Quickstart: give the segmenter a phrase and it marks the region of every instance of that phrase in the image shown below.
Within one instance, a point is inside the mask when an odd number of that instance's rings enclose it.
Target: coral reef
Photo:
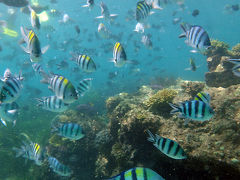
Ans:
[[[229,45],[227,43],[217,40],[211,40],[211,48],[207,49],[203,54],[207,56],[207,57],[211,57],[216,55],[220,57],[221,56],[223,56],[228,55],[229,51],[228,53]]]
[[[135,166],[144,166],[150,167],[167,179],[185,179],[184,177],[191,179],[238,179],[240,176],[240,159],[239,161],[240,144],[238,141],[240,134],[239,120],[240,114],[239,108],[240,106],[240,85],[235,85],[228,88],[207,88],[212,98],[211,105],[217,114],[209,121],[201,123],[197,122],[191,122],[186,126],[183,125],[184,120],[174,116],[167,118],[161,115],[161,113],[156,114],[152,112],[146,102],[153,106],[150,102],[158,102],[156,97],[162,98],[161,93],[171,91],[167,89],[159,91],[155,94],[151,95],[144,101],[134,101],[142,94],[137,92],[134,96],[129,94],[123,99],[116,105],[114,110],[108,111],[110,120],[108,127],[112,136],[110,147],[99,152],[96,163],[96,178],[103,177],[108,177]],[[185,160],[179,161],[173,160],[164,155],[149,142],[147,140],[148,135],[145,131],[149,129],[153,132],[160,135],[177,141],[184,149],[189,157]],[[172,97],[176,97],[172,100],[176,103],[176,99],[184,99],[187,93],[189,98],[196,95],[197,90],[202,90],[206,88],[205,84],[197,82],[181,82],[177,87],[184,87],[188,84],[187,88],[182,89],[182,93],[180,93],[176,96],[177,91],[171,90]],[[117,113],[116,110],[120,104],[128,106],[128,111],[126,111],[116,118]],[[193,89],[190,84],[194,87]],[[115,97],[109,98],[114,99]]]
[[[144,100],[144,105],[151,111],[156,114],[158,114],[166,117],[169,116],[169,111],[170,113],[171,107],[169,105],[170,102],[171,104],[174,98],[177,94],[177,92],[175,90],[171,89],[164,89],[159,91],[158,92],[145,101]]]
[[[228,87],[232,85],[235,85],[240,83],[240,79],[233,74],[231,69],[235,65],[232,63],[227,61],[228,59],[235,58],[240,58],[240,44],[238,44],[231,49],[233,50],[228,50],[229,46],[226,43],[215,40],[213,40],[212,43],[212,47],[204,53],[204,54],[208,56],[207,61],[209,71],[205,75],[205,80],[207,85],[211,87]]]
[[[86,134],[84,138],[77,141],[70,141],[52,133],[48,141],[47,148],[48,154],[57,158],[63,163],[69,166],[73,170],[73,174],[69,179],[101,180],[115,175],[127,169],[138,166],[148,167],[154,170],[167,179],[209,179],[240,179],[240,145],[239,141],[240,135],[240,85],[233,85],[226,88],[218,87],[208,87],[202,82],[194,82],[178,80],[178,84],[170,88],[161,90],[156,92],[147,86],[143,86],[135,93],[131,94],[125,93],[121,93],[106,100],[106,104],[109,120],[101,116],[96,116],[90,117],[85,114],[73,110],[69,110],[62,114],[56,116],[55,121],[79,123],[83,128]],[[207,90],[211,97],[211,105],[215,112],[215,116],[209,121],[202,122],[191,121],[188,125],[184,125],[184,119],[178,118],[177,115],[169,116],[170,107],[167,103],[171,102],[176,103],[182,101],[192,99],[198,92]],[[148,129],[155,134],[171,139],[179,143],[186,153],[188,158],[184,160],[175,160],[170,158],[159,151],[152,143],[147,140],[148,136],[146,132]],[[52,172],[49,168],[46,161],[43,166],[32,166],[29,171],[33,178],[31,179],[43,179],[50,180],[59,179],[59,176]],[[231,69],[230,65],[222,63],[225,69]]]

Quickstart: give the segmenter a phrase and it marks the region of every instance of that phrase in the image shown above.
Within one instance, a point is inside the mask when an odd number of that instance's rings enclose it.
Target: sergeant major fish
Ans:
[[[79,55],[72,53],[73,58],[71,60],[75,61],[82,70],[89,73],[96,71],[96,66],[92,58],[87,55],[83,54],[79,54]]]
[[[240,77],[240,59],[228,59],[228,61],[236,65],[232,68],[232,72],[235,76]]]
[[[211,43],[209,37],[207,33],[201,26],[193,25],[193,26],[191,25],[182,23],[180,26],[184,32],[183,33],[179,35],[179,39],[180,38],[186,37],[185,43],[194,48],[196,48],[200,50],[207,49],[211,47]],[[194,52],[196,51],[191,51]]]
[[[61,176],[65,176],[66,177],[71,176],[72,172],[72,170],[67,166],[61,163],[55,158],[50,156],[49,158],[48,156],[48,162],[51,169],[56,173]]]
[[[48,88],[54,92],[56,96],[60,99],[65,103],[68,104],[72,103],[78,99],[78,95],[76,90],[70,81],[66,78],[60,75],[52,74],[49,75],[44,72],[42,72],[43,80],[42,78],[41,82],[49,85]]]
[[[24,30],[22,26],[21,29],[21,33],[23,37],[23,40],[27,43],[27,47],[25,47],[21,46],[21,47],[26,53],[30,54],[30,58],[31,62],[36,62],[40,61],[41,57],[41,55],[45,53],[48,50],[49,46],[49,45],[46,46],[41,49],[40,45],[40,41],[39,41],[37,36],[33,30],[27,30],[26,28],[24,32]],[[27,33],[27,35],[25,34]],[[26,33],[25,32],[26,31]]]
[[[39,18],[36,13],[31,7],[32,6],[28,6],[28,7],[30,11],[30,18],[32,27],[38,29],[39,31],[40,27],[40,22]]]
[[[43,109],[54,112],[63,112],[67,110],[68,106],[68,104],[64,103],[63,100],[57,98],[57,96],[51,96],[47,97],[44,97],[40,99],[38,98],[35,99],[39,102],[38,106],[41,106]]]
[[[134,167],[136,168],[132,168],[126,171],[124,171],[117,175],[113,177],[106,179],[107,180],[166,180],[154,171],[148,168],[140,167]]]
[[[9,122],[13,123],[13,126],[15,126],[18,113],[19,107],[17,103],[15,102],[11,102],[13,103],[6,103],[0,104],[0,115],[1,121],[5,127],[6,125],[7,127],[7,122]]]
[[[103,18],[109,21],[110,20],[112,20],[112,18],[118,16],[117,14],[110,14],[108,7],[107,8],[106,4],[103,3],[103,1],[100,2],[101,12],[101,16],[97,16],[96,18],[98,19],[102,19]]]
[[[148,49],[152,49],[152,45],[153,47],[152,42],[149,36],[147,35],[143,35],[141,41]]]
[[[22,156],[24,158],[35,161],[36,164],[40,166],[41,165],[42,165],[44,158],[44,151],[38,143],[34,143],[27,137],[28,141],[22,141],[23,145],[19,148],[14,147],[13,149],[16,153],[16,157],[18,157]]]
[[[91,78],[85,78],[87,79],[83,79],[83,80],[79,82],[79,86],[77,87],[78,93],[80,96],[83,96],[86,92],[87,91],[90,89],[92,83],[91,83],[93,79]]]
[[[193,58],[190,58],[189,61],[190,67],[189,68],[185,68],[185,70],[187,70],[196,71],[199,66],[196,66],[195,62]]]
[[[162,137],[156,134],[155,137],[148,129],[147,131],[149,135],[148,141],[153,142],[153,145],[157,148],[163,153],[169,157],[175,159],[186,159],[187,157],[182,147],[176,142],[170,139]]]
[[[94,7],[94,0],[87,0],[87,1],[86,5],[81,6],[84,7],[89,7],[91,11],[91,9]]]
[[[110,37],[110,32],[103,23],[100,23],[98,26],[98,32],[101,37],[105,39],[111,38]]]
[[[121,67],[126,64],[127,60],[127,57],[124,49],[122,45],[118,42],[117,41],[113,49],[113,58],[109,61],[114,62],[115,66],[117,67]]]
[[[73,123],[58,123],[55,125],[53,121],[52,126],[52,132],[57,132],[58,135],[69,139],[72,140],[78,140],[84,137],[85,136],[82,128],[79,124]]]
[[[35,63],[32,65],[34,71],[41,75],[42,71],[43,73],[43,69],[41,65],[42,64]]]
[[[214,113],[213,109],[211,108],[209,104],[202,101],[194,100],[190,101],[186,101],[179,104],[179,106],[169,103],[169,104],[173,109],[170,113],[170,114],[174,114],[178,112],[180,112],[180,118],[186,118],[186,120],[184,124],[186,124],[190,121],[188,120],[203,121],[209,120],[213,117]]]
[[[6,69],[4,74],[4,78],[0,80],[0,103],[11,103],[15,101],[20,95],[22,88],[23,87],[21,81],[23,80],[23,76],[22,78],[20,74],[19,77],[15,77],[11,72],[9,69]]]
[[[136,12],[136,18],[137,22],[144,22],[145,19],[150,15],[154,13],[154,12],[150,10],[155,9],[159,9],[159,10],[163,9],[157,4],[159,3],[156,3],[156,0],[153,0],[148,2],[144,1],[140,1],[137,3]]]

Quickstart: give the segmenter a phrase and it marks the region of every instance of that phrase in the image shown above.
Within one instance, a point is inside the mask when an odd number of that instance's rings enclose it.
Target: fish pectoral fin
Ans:
[[[150,15],[154,14],[155,12],[154,11],[150,11],[149,14]]]
[[[14,110],[8,110],[7,112],[10,114],[15,114],[17,111],[17,109],[12,109]]]
[[[190,119],[186,119],[184,122],[184,126],[185,126],[192,120]]]
[[[20,46],[26,53],[30,54],[30,50],[27,48],[21,45]]]
[[[186,36],[185,32],[181,34],[180,33],[179,38],[183,38],[186,37]]]
[[[94,18],[98,19],[103,19],[105,17],[103,16],[98,16]]]
[[[110,14],[110,17],[114,17],[118,16],[118,14]]]
[[[44,47],[41,49],[42,54],[47,53],[45,52],[49,49],[50,45],[48,45]]]
[[[1,118],[2,119],[0,119],[2,123],[6,128],[7,126],[7,125],[6,121]]]
[[[189,67],[190,68],[185,68],[184,70],[188,71],[192,69]]]
[[[86,5],[82,5],[81,7],[89,7],[89,5],[87,3]]]
[[[53,91],[52,87],[50,86],[48,86],[48,89],[52,91]]]

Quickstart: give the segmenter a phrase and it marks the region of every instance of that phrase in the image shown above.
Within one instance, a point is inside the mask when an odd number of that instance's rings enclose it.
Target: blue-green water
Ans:
[[[150,34],[154,49],[147,49],[141,42],[142,35],[133,31],[137,22],[134,17],[137,0],[103,0],[109,9],[110,13],[118,14],[117,18],[111,23],[103,19],[96,19],[101,13],[99,0],[95,0],[95,7],[91,10],[81,7],[87,1],[65,0],[52,3],[48,0],[35,0],[40,6],[47,6],[48,21],[42,22],[40,30],[35,30],[42,47],[50,45],[49,50],[42,57],[41,64],[45,70],[66,77],[76,86],[80,80],[91,77],[93,80],[91,89],[75,103],[71,104],[69,109],[75,109],[80,104],[91,104],[95,107],[93,117],[100,120],[99,116],[107,122],[105,104],[106,99],[121,92],[135,93],[141,85],[155,84],[157,78],[167,78],[204,81],[204,75],[207,70],[206,56],[199,53],[190,53],[191,48],[184,43],[184,39],[177,38],[182,32],[179,23],[173,24],[173,18],[181,18],[181,22],[202,26],[208,33],[210,38],[226,42],[231,47],[239,43],[239,34],[240,28],[239,11],[226,10],[225,6],[240,3],[236,0],[204,0],[194,1],[188,0],[182,1],[185,7],[180,7],[176,0],[171,0],[161,3],[163,10],[154,10],[155,13],[148,17],[146,21],[150,28],[145,29],[145,34]],[[21,145],[21,132],[29,135],[33,141],[46,146],[51,135],[51,122],[58,113],[53,113],[39,108],[34,98],[54,95],[45,84],[40,83],[41,77],[34,72],[28,55],[20,48],[19,43],[21,39],[20,26],[31,28],[30,13],[25,14],[18,8],[11,7],[0,3],[0,20],[6,20],[8,28],[17,32],[18,37],[12,37],[0,31],[0,45],[2,49],[0,53],[0,76],[3,77],[4,72],[8,67],[14,75],[21,72],[24,78],[22,82],[23,88],[17,102],[20,106],[18,119],[15,127],[5,127],[1,124],[0,143],[0,160],[1,166],[0,179],[6,179],[10,177],[19,177],[19,179],[31,179],[29,176],[40,170],[42,166],[36,166],[32,160],[24,164],[24,158],[15,158],[15,153],[12,148]],[[77,66],[71,59],[71,52],[85,53],[92,57],[97,66],[96,72],[90,73],[85,73],[80,69],[73,71]],[[109,60],[112,56],[112,52],[114,45],[117,41],[121,42],[126,52],[128,60],[137,60],[137,64],[128,63],[120,68],[116,67]],[[104,39],[98,36],[97,27],[102,21],[115,38]],[[183,70],[189,67],[189,57],[193,57],[198,68],[196,72]],[[61,23],[64,14],[68,14],[71,19],[68,23]],[[192,14],[193,9],[198,9],[201,13],[194,18]],[[60,64],[64,60],[68,65],[58,69],[56,64]],[[53,16],[51,12],[53,9],[59,11],[59,15]],[[76,25],[81,29],[79,35],[75,29]],[[51,172],[51,176],[45,173],[45,176],[53,177]],[[110,79],[110,73],[115,75]]]

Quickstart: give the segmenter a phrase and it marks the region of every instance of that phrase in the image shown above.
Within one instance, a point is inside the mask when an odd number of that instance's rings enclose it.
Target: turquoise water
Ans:
[[[202,26],[208,32],[210,39],[216,39],[228,43],[231,47],[239,43],[239,34],[240,28],[239,11],[229,11],[224,8],[228,4],[232,5],[240,2],[236,0],[205,0],[197,1],[185,0],[183,9],[179,6],[175,0],[169,0],[168,3],[162,3],[163,10],[154,10],[154,14],[148,17],[146,23],[150,25],[150,28],[144,30],[146,34],[150,34],[153,45],[152,50],[146,48],[141,42],[141,34],[132,31],[137,23],[134,16],[137,0],[123,0],[119,1],[109,0],[104,0],[104,3],[108,6],[110,13],[119,14],[112,23],[102,19],[95,19],[95,17],[100,16],[101,12],[99,7],[100,1],[96,0],[94,8],[89,12],[89,8],[82,8],[81,6],[87,3],[83,0],[79,1],[63,1],[57,0],[57,3],[51,3],[45,0],[37,0],[38,4],[44,6],[49,6],[47,12],[49,20],[41,23],[41,27],[39,31],[35,30],[41,43],[41,48],[46,45],[50,45],[49,50],[42,57],[41,63],[44,69],[48,72],[52,72],[66,77],[76,86],[81,79],[92,77],[93,81],[90,91],[76,102],[70,105],[70,109],[75,109],[80,104],[93,104],[96,112],[103,117],[106,117],[105,100],[109,97],[115,95],[121,92],[135,92],[140,86],[150,84],[157,78],[167,78],[204,81],[204,75],[207,70],[206,56],[199,53],[190,53],[191,48],[184,43],[184,39],[177,38],[183,32],[178,24],[172,24],[173,18],[181,18],[181,22]],[[0,45],[3,49],[0,53],[0,77],[8,67],[14,75],[21,72],[24,78],[23,82],[23,89],[20,96],[16,101],[20,106],[19,116],[15,127],[5,127],[1,125],[0,145],[3,147],[0,153],[1,164],[0,179],[7,179],[7,177],[21,177],[18,179],[29,179],[29,175],[33,172],[41,171],[41,167],[36,166],[32,160],[25,163],[23,158],[15,158],[15,152],[11,149],[21,145],[21,140],[20,133],[25,133],[29,135],[33,141],[45,146],[48,142],[51,135],[51,121],[59,114],[46,111],[37,106],[36,98],[53,95],[53,93],[48,89],[46,84],[40,83],[41,77],[34,72],[28,55],[19,47],[19,42],[21,38],[20,26],[31,28],[30,15],[21,12],[20,8],[9,7],[1,3],[0,6],[0,20],[7,20],[7,27],[17,32],[18,37],[11,37],[1,32],[0,35]],[[88,74],[79,69],[75,72],[72,70],[78,66],[74,62],[70,61],[71,56],[70,52],[74,52],[85,53],[92,57],[97,66],[96,72]],[[125,49],[128,60],[135,60],[139,63],[136,65],[129,63],[120,68],[116,67],[109,60],[112,56],[112,50],[116,41],[121,42]],[[116,38],[103,39],[97,35],[97,29],[100,22],[104,23],[109,30]],[[201,66],[195,72],[183,70],[189,67],[189,57],[193,57],[197,66]],[[71,19],[69,23],[60,23],[64,14],[68,14]],[[69,66],[58,69],[56,64],[60,64],[64,60]],[[59,11],[61,15],[55,16],[51,15],[51,8]],[[191,15],[194,9],[198,9],[200,13],[196,18]],[[80,35],[75,30],[76,24],[80,29]],[[109,73],[115,74],[113,78],[109,78]],[[14,13],[10,15],[9,10],[13,9]],[[138,52],[134,49],[138,46]],[[126,17],[130,18],[127,22]],[[175,11],[176,15],[172,16]]]

